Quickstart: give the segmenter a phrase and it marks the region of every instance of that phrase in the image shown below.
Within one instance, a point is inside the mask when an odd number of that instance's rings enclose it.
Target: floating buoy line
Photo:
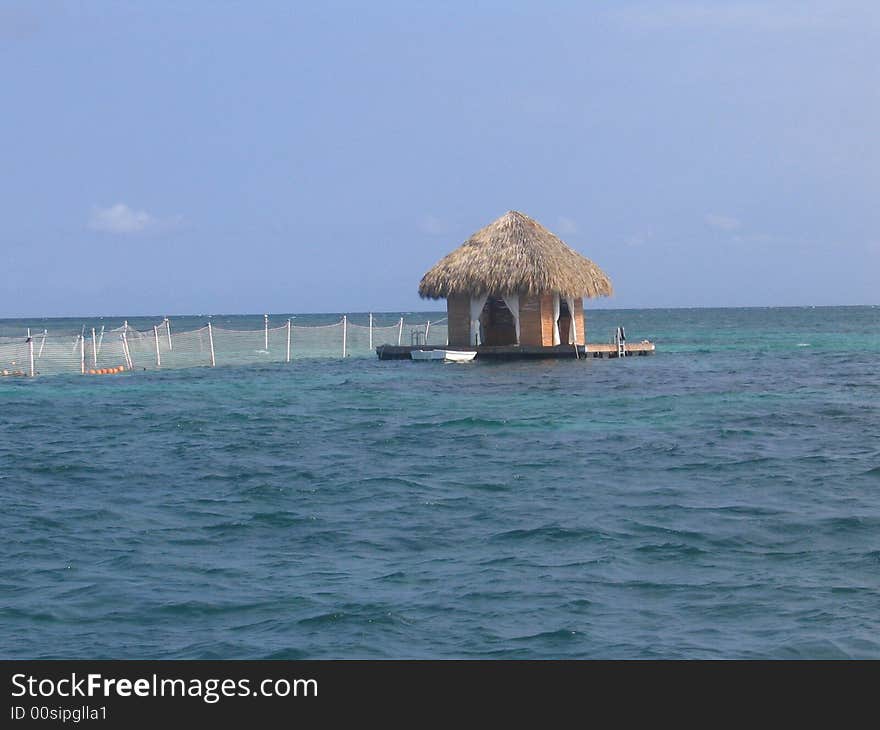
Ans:
[[[99,375],[118,374],[123,373],[127,368],[123,365],[109,368],[89,369],[85,372],[90,375]]]

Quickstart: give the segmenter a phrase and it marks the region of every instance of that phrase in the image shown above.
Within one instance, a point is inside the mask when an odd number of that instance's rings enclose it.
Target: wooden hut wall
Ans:
[[[470,297],[462,295],[451,295],[447,300],[448,332],[448,341],[451,346],[467,347],[471,345],[470,340]]]
[[[541,316],[541,303],[539,297],[530,295],[520,295],[520,343],[524,345],[541,346],[543,342]]]
[[[583,302],[582,298],[578,298],[573,301],[574,312],[569,312],[564,298],[561,303],[561,312],[559,322],[559,326],[560,340],[561,344],[584,344],[584,317]],[[571,318],[573,315],[575,322],[575,335],[574,342],[571,342]]]
[[[542,340],[541,344],[544,346],[553,346],[554,342],[554,294],[550,293],[541,294],[541,322]]]
[[[583,344],[586,342],[585,335],[585,318],[582,298],[577,298],[574,302],[575,310],[574,314],[576,327],[576,344]]]
[[[539,346],[553,346],[554,315],[553,294],[537,295],[520,295],[520,341],[522,345]],[[470,346],[470,297],[462,295],[451,295],[447,301],[449,344],[453,346],[466,347]],[[585,344],[585,318],[582,297],[574,301],[577,344]]]

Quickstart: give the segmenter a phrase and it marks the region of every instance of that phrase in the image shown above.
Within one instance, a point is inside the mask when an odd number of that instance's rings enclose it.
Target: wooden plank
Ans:
[[[411,353],[413,349],[428,350],[448,349],[453,350],[476,349],[478,359],[514,360],[521,359],[572,359],[581,357],[610,358],[617,357],[617,347],[612,344],[598,343],[588,344],[585,351],[583,346],[577,346],[577,353],[572,345],[564,345],[544,347],[540,346],[482,346],[475,348],[451,347],[438,345],[434,346],[406,346],[384,345],[375,348],[380,360],[411,359]],[[647,341],[637,343],[625,343],[627,355],[650,355],[656,352],[655,344]]]

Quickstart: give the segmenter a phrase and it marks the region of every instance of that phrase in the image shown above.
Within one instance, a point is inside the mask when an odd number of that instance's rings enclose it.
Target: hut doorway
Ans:
[[[558,326],[559,340],[559,344],[563,345],[567,345],[571,344],[570,339],[572,318],[572,314],[565,298],[560,297],[559,308]]]
[[[487,299],[480,317],[480,321],[482,333],[482,344],[489,346],[517,345],[517,334],[515,317],[505,302],[503,298],[490,296]]]

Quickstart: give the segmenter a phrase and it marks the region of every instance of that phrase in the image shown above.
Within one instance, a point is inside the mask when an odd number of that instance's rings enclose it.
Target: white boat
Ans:
[[[411,356],[413,360],[422,361],[466,362],[472,361],[476,355],[476,351],[465,351],[436,349],[434,350],[411,350]]]

